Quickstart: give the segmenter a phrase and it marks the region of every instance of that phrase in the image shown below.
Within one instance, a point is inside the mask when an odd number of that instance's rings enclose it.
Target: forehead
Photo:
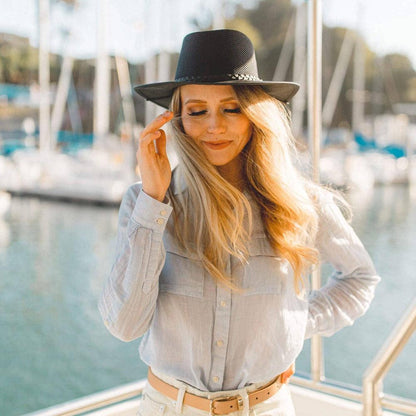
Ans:
[[[182,103],[186,104],[187,100],[196,100],[210,102],[220,101],[226,99],[237,99],[236,93],[231,85],[206,85],[190,84],[188,85],[184,85],[180,87],[180,92]]]

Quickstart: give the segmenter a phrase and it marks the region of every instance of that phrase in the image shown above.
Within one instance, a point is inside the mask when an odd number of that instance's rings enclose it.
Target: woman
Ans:
[[[138,93],[156,103],[171,108],[147,125],[141,135],[137,156],[142,182],[129,187],[120,208],[117,256],[100,302],[100,312],[110,332],[125,342],[141,337],[140,357],[149,367],[148,381],[138,414],[142,416],[164,414],[202,415],[215,414],[244,415],[295,415],[286,383],[305,339],[315,334],[330,335],[363,314],[368,307],[379,279],[367,253],[339,210],[331,194],[301,176],[294,166],[294,150],[285,103],[297,92],[298,84],[283,82],[267,82],[258,78],[253,46],[245,35],[238,31],[220,30],[192,33],[185,37],[179,59],[175,81],[142,85],[135,88]],[[306,275],[317,260],[331,262],[337,271],[322,289],[308,294]],[[161,128],[169,122],[180,163],[172,172],[166,153],[166,135]]]

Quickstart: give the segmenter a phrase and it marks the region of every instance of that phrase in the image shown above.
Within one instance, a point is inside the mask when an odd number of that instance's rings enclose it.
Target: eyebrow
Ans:
[[[193,98],[186,100],[185,104],[192,103],[206,103],[206,101],[197,99],[191,99]],[[233,97],[226,97],[228,98],[221,99],[220,102],[233,101],[238,101],[237,98]]]

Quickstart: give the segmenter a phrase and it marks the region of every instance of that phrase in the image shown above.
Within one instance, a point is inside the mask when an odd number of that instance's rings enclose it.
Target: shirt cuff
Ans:
[[[163,233],[173,208],[169,204],[170,200],[166,197],[163,203],[149,196],[142,190],[139,194],[131,217],[133,221],[140,225],[158,232]]]

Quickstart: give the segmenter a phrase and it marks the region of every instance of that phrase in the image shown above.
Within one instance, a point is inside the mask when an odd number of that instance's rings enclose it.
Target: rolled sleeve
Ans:
[[[329,192],[325,192],[322,198],[319,229],[317,239],[317,247],[320,253],[322,262],[330,263],[334,267],[334,272],[329,279],[328,283],[318,290],[312,291],[309,297],[309,315],[305,337],[308,338],[315,334],[329,336],[345,326],[352,325],[355,320],[366,312],[374,296],[375,288],[380,280],[370,257],[360,240],[346,220]]]
[[[105,324],[112,334],[125,341],[130,341],[144,334],[149,326],[154,312],[158,294],[158,286],[159,276],[165,261],[165,253],[162,238],[167,223],[173,209],[170,205],[168,198],[163,202],[155,200],[142,191],[140,183],[131,186],[126,193],[120,206],[118,234],[116,249],[116,257],[109,277],[104,287],[99,303],[99,309]]]

